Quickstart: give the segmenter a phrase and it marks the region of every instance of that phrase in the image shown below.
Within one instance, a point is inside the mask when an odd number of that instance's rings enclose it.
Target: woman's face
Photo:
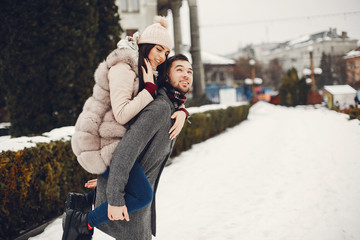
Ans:
[[[156,69],[156,68],[166,60],[169,53],[170,53],[170,49],[164,46],[160,45],[155,45],[150,51],[148,55],[148,59],[152,67]]]

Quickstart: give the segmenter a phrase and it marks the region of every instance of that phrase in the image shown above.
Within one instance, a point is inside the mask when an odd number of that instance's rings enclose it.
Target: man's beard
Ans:
[[[173,88],[178,91],[184,95],[186,95],[190,90],[190,88],[186,91],[185,92],[176,87]]]

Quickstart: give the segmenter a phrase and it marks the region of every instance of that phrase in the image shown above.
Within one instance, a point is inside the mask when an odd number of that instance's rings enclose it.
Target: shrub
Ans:
[[[305,78],[299,79],[297,74],[297,70],[294,68],[292,68],[287,71],[281,83],[281,85],[279,89],[280,101],[280,105],[288,106],[305,105],[307,102],[307,96],[310,89],[310,86],[306,84],[306,80]]]
[[[72,152],[70,142],[55,141],[50,143],[40,143],[35,147],[22,150],[17,152],[8,151],[0,153],[0,178],[2,179],[0,185],[0,221],[2,225],[0,229],[0,239],[13,239],[21,230],[31,228],[45,221],[58,216],[63,212],[65,197],[69,191],[73,191],[82,192],[84,182],[93,177],[81,168]]]
[[[179,135],[174,146],[171,156],[173,157],[179,155],[183,151],[190,149],[193,144],[199,143],[216,135],[220,133],[229,127],[232,127],[246,119],[249,111],[249,105],[244,105],[236,107],[228,107],[227,109],[213,110],[200,113],[193,114],[190,118],[191,124],[186,123],[182,131]]]
[[[348,112],[350,119],[359,119],[360,121],[360,108],[355,108],[357,109],[349,109]]]
[[[0,24],[0,36],[0,93],[6,93],[6,97],[0,96],[0,109],[6,103],[11,124],[10,135],[15,136],[21,136],[42,133],[57,127],[73,125],[82,109],[84,101],[90,96],[93,85],[93,73],[99,62],[103,60],[105,53],[115,48],[120,35],[119,16],[115,4],[115,0],[65,0],[25,0],[21,1],[13,0],[5,0],[0,2],[0,21],[7,24]]]

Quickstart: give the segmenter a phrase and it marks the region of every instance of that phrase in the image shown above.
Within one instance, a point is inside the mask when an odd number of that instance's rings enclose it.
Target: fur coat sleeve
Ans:
[[[111,106],[113,111],[114,116],[117,122],[123,125],[125,124],[135,116],[150,103],[153,99],[150,93],[145,89],[144,89],[137,94],[138,84],[138,79],[135,73],[128,64],[122,63],[121,62],[111,67],[108,74],[110,93]]]

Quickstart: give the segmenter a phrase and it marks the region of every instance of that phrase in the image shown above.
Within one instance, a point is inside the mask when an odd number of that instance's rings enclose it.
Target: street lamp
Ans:
[[[251,74],[252,86],[252,90],[253,96],[251,100],[252,105],[253,104],[257,102],[258,101],[255,87],[255,63],[256,63],[254,59],[250,59],[249,62],[249,63],[251,67]]]
[[[311,83],[311,89],[312,91],[316,91],[315,78],[314,72],[313,57],[313,48],[314,47],[310,46],[309,45],[308,50],[310,58],[310,64],[311,78],[312,82]]]
[[[313,47],[309,45],[308,49],[310,60],[311,81],[311,89],[308,94],[307,99],[307,104],[311,104],[312,105],[317,104],[321,104],[322,100],[322,99],[321,95],[317,92],[317,90],[315,82],[315,76],[313,60]]]
[[[305,82],[306,80],[306,84],[311,85],[312,83],[312,79],[310,78],[311,74],[311,70],[307,68],[303,69],[303,76],[306,77]],[[322,69],[320,68],[314,68],[314,74],[317,75],[321,75],[322,73]],[[316,77],[315,78],[316,80]]]

